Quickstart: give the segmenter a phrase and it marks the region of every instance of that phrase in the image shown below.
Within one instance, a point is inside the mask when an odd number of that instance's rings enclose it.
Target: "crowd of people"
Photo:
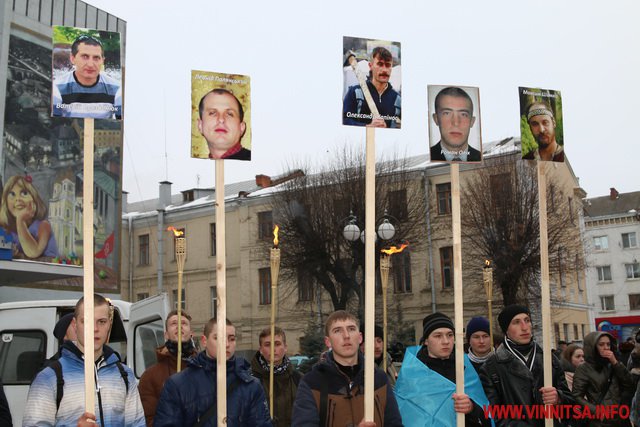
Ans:
[[[346,311],[336,311],[327,318],[324,331],[326,350],[310,371],[304,375],[296,370],[287,355],[286,332],[279,327],[263,329],[258,336],[259,349],[250,362],[236,355],[236,329],[230,321],[226,320],[227,425],[233,426],[455,426],[457,414],[464,414],[465,426],[543,426],[545,414],[540,408],[550,405],[570,409],[553,413],[554,425],[612,427],[638,425],[637,386],[640,375],[640,331],[632,350],[630,341],[620,347],[626,352],[620,354],[614,334],[597,330],[586,335],[582,344],[559,342],[558,349],[552,352],[552,385],[544,385],[543,350],[534,339],[530,310],[525,306],[511,305],[503,308],[497,319],[502,335],[491,341],[490,322],[484,317],[472,317],[465,327],[464,393],[456,393],[455,327],[451,318],[438,312],[425,316],[419,345],[407,348],[399,371],[384,348],[382,327],[374,326],[374,421],[365,421],[364,363],[363,328],[357,317]],[[147,369],[138,383],[133,373],[108,345],[114,309],[108,300],[99,295],[94,296],[94,349],[96,392],[96,409],[88,412],[84,409],[84,301],[80,298],[73,314],[61,318],[55,334],[63,343],[60,350],[35,377],[29,390],[22,426],[217,426],[217,330],[215,317],[208,321],[200,338],[201,351],[197,350],[189,314],[182,311],[180,325],[177,311],[170,312],[165,323],[165,344],[156,350],[157,363]],[[0,381],[0,419],[2,426],[11,425],[11,416]],[[273,410],[270,414],[269,394],[271,349],[274,359]],[[182,355],[181,371],[177,372],[178,353]],[[519,407],[521,412],[499,409]],[[613,412],[601,408],[617,408]]]

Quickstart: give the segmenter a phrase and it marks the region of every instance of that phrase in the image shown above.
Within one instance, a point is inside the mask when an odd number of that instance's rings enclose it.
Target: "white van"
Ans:
[[[0,378],[2,378],[14,425],[18,426],[22,425],[23,412],[30,383],[45,361],[57,352],[60,344],[53,334],[54,327],[59,319],[66,314],[73,312],[77,300],[47,300],[39,301],[0,303]],[[141,376],[145,369],[156,362],[155,349],[164,343],[164,322],[170,310],[168,296],[164,293],[135,303],[116,300],[111,300],[115,307],[114,322],[109,343],[121,356],[124,362],[132,368],[137,378]]]

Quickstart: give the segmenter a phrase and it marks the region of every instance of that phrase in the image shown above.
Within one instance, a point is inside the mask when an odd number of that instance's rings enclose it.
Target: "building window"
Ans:
[[[599,237],[594,237],[593,240],[595,250],[607,250],[609,246],[608,245],[608,237],[606,236],[597,236]]]
[[[573,324],[574,341],[579,339],[578,330],[578,326],[577,324]]]
[[[214,318],[217,316],[217,290],[215,286],[211,286],[210,289],[211,311],[210,309],[211,317]]]
[[[259,304],[264,305],[271,304],[271,275],[270,268],[262,268],[258,270],[259,276]]]
[[[608,296],[602,296],[600,297],[601,305],[601,310],[604,311],[611,311],[615,310],[614,298],[613,294]]]
[[[400,221],[404,221],[408,219],[407,200],[406,189],[401,189],[403,190],[391,191],[389,194],[389,200],[390,214],[394,216]]]
[[[302,268],[298,268],[298,301],[302,302],[313,301],[313,278],[306,269]]]
[[[436,189],[438,208],[438,214],[444,215],[445,214],[451,214],[451,183],[444,183],[442,184],[436,184]]]
[[[448,289],[452,288],[453,280],[453,254],[452,247],[444,247],[440,249],[441,266],[442,288],[444,289]]]
[[[139,250],[139,260],[138,265],[149,265],[149,234],[148,234],[138,236]]]
[[[555,342],[559,341],[560,339],[560,328],[558,323],[554,323],[554,330]]]
[[[640,278],[640,263],[635,262],[637,263],[629,264],[625,264],[626,274],[627,279],[635,279]]]
[[[633,248],[637,247],[637,241],[636,234],[635,232],[632,232],[628,233],[623,233],[622,236],[622,240],[623,248]]]
[[[582,324],[581,327],[582,336],[581,334],[581,336],[583,340],[586,334],[586,325]]]
[[[175,310],[177,310],[178,306],[178,296],[177,289],[173,289],[175,290],[172,290],[173,308]],[[181,308],[182,310],[186,310],[186,305],[185,288],[181,288]]]
[[[411,270],[410,253],[406,250],[392,256],[393,269],[394,289],[395,293],[410,293],[412,288],[411,283]]]
[[[210,256],[216,256],[216,224],[211,222],[210,227]]]
[[[136,301],[140,301],[145,299],[149,297],[149,293],[138,293],[136,296]]]
[[[172,232],[173,240],[173,261],[176,261],[176,246],[177,236],[173,233]],[[187,238],[186,237],[186,233],[185,228],[177,228],[175,232],[181,235],[179,237]]]
[[[609,266],[598,266],[600,267],[595,267],[597,268],[598,276],[598,282],[612,281],[611,271],[611,267]]]
[[[629,309],[632,310],[640,310],[640,294],[630,294],[628,295],[629,299]]]
[[[273,236],[273,224],[272,211],[267,211],[263,212],[258,212],[258,238],[261,240],[272,240]]]

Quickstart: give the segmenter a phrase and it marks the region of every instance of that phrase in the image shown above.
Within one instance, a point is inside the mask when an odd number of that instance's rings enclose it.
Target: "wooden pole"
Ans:
[[[376,237],[375,222],[375,127],[366,127],[366,172],[365,195],[365,293],[365,354],[369,356],[365,358],[365,410],[364,415],[365,421],[374,422],[374,339],[375,317],[375,241]]]
[[[380,265],[381,281],[382,293],[383,315],[383,366],[386,371],[387,357],[386,359],[387,351],[387,332],[388,328],[387,309],[387,301],[388,279],[390,267],[390,263],[391,255],[384,255],[380,257]]]
[[[178,333],[178,341],[177,364],[177,372],[181,372],[182,348],[182,337],[181,324],[182,316],[181,312],[182,302],[182,285],[183,273],[186,256],[186,238],[183,236],[174,236],[176,248],[176,258],[178,270],[178,287],[177,291],[178,297],[177,311]]]
[[[539,205],[540,239],[541,284],[541,304],[543,347],[543,355],[544,387],[552,387],[552,359],[550,333],[551,327],[550,298],[549,273],[548,243],[547,222],[546,183],[546,162],[537,160],[538,183]],[[553,427],[553,418],[545,418],[545,427]]]
[[[224,184],[224,160],[216,159],[215,164],[216,173],[215,178],[216,208],[216,279],[217,313],[217,352],[216,356],[217,362],[217,372],[216,376],[217,380],[216,388],[217,402],[217,426],[224,427],[227,423],[227,400],[226,377],[226,285],[226,248],[225,237],[226,233],[225,214],[225,206],[224,197],[225,193]]]
[[[274,416],[273,407],[274,401],[274,394],[273,390],[274,386],[274,377],[275,337],[275,326],[277,302],[277,288],[280,264],[280,249],[273,247],[270,252],[271,282],[271,327],[270,332],[271,336],[270,347],[270,364],[269,383],[270,413],[273,420]],[[274,244],[277,245],[274,240]]]
[[[459,175],[459,164],[452,162],[451,167],[452,201],[452,213],[453,247],[454,281],[454,319],[455,333],[456,393],[460,394],[464,392],[464,353],[463,344],[464,340],[463,307],[462,267],[461,244],[460,194]],[[462,413],[456,413],[456,423],[457,427],[465,427],[465,415]]]
[[[83,264],[84,328],[84,346],[85,406],[87,412],[96,414],[95,401],[94,352],[94,327],[95,323],[94,316],[94,236],[93,228],[94,222],[94,154],[93,150],[94,142],[94,118],[84,118],[84,125],[83,191]]]

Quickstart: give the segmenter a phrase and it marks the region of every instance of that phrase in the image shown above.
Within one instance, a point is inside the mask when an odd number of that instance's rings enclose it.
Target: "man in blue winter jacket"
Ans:
[[[102,295],[94,294],[94,352],[96,383],[96,409],[85,411],[84,346],[84,298],[80,299],[76,305],[71,325],[76,331],[77,341],[64,341],[56,369],[53,364],[38,373],[30,387],[24,412],[23,426],[76,426],[81,427],[93,425],[112,426],[145,427],[144,414],[137,387],[137,382],[131,369],[119,361],[118,355],[107,345],[113,320],[113,306]]]
[[[154,423],[154,427],[173,426],[193,426],[200,422],[202,426],[217,426],[217,415],[216,376],[217,362],[215,358],[217,347],[216,318],[212,318],[206,323],[201,342],[206,349],[188,361],[188,367],[181,372],[172,376],[166,381],[158,403]],[[250,364],[243,358],[234,356],[236,345],[235,327],[228,319],[226,323],[227,391],[227,426],[232,427],[242,426],[261,427],[272,426],[268,405],[263,389],[258,379],[252,377]]]

